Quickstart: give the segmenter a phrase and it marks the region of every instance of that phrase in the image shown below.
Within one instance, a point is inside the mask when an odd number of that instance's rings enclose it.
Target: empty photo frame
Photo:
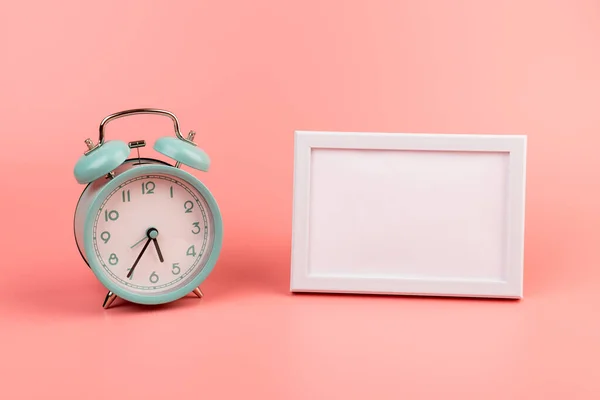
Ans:
[[[359,293],[372,294],[510,298],[523,298],[524,221],[526,166],[526,135],[504,135],[416,134],[296,131],[294,146],[293,219],[291,273],[291,292]]]

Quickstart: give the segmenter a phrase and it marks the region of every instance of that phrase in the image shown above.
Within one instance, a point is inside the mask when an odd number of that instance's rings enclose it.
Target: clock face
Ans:
[[[202,270],[210,256],[214,238],[214,220],[211,210],[202,194],[187,182],[168,174],[142,174],[123,181],[106,195],[93,219],[92,238],[93,252],[100,270],[109,280],[127,292],[150,296],[175,291],[193,280]]]

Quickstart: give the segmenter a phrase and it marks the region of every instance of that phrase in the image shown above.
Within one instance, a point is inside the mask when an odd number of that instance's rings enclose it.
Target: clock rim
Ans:
[[[184,297],[201,284],[212,272],[219,257],[222,248],[223,230],[222,217],[217,202],[208,188],[197,178],[188,172],[169,165],[149,164],[127,170],[117,176],[99,190],[90,204],[85,220],[83,233],[84,249],[88,259],[87,263],[100,283],[117,296],[128,301],[139,304],[154,305],[172,302]],[[213,215],[214,235],[211,253],[201,272],[194,277],[191,281],[175,290],[158,294],[142,294],[134,293],[113,282],[103,270],[94,252],[92,230],[96,213],[107,194],[111,192],[116,186],[136,175],[153,174],[165,174],[184,181],[195,189],[204,197]]]

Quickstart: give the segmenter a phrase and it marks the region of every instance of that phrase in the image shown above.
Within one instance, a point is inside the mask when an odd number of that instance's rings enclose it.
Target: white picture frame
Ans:
[[[518,135],[295,131],[291,268],[290,291],[300,292],[506,298],[519,299],[523,297],[523,267],[527,136]]]

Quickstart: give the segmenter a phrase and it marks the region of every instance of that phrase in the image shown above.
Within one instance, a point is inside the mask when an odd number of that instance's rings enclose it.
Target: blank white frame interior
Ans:
[[[291,277],[291,292],[314,292],[508,298],[523,298],[523,275],[526,157],[527,138],[523,135],[486,135],[295,131]]]

